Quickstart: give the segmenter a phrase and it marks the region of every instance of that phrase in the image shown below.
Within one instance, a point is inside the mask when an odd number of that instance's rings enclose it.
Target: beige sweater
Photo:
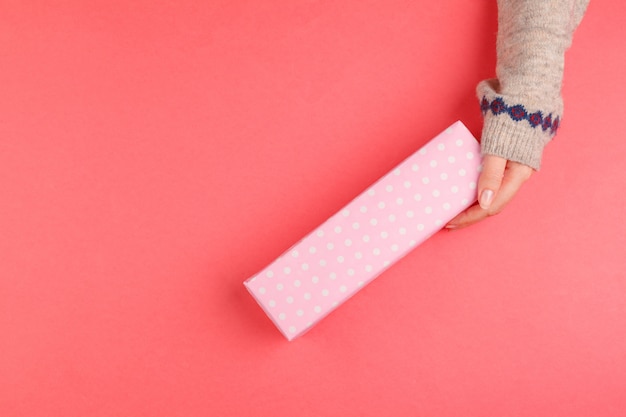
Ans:
[[[484,117],[484,123],[481,142],[483,154],[495,155],[539,169],[544,146],[552,139],[562,119],[563,105],[561,94],[565,52],[571,44],[573,33],[583,17],[589,0],[498,0],[498,21],[496,78],[480,82],[477,91]]]

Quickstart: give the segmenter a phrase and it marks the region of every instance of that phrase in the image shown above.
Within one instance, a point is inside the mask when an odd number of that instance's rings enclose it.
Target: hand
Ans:
[[[500,213],[504,208],[512,199],[521,187],[531,176],[533,172],[532,168],[526,165],[516,162],[509,161],[503,158],[491,155],[486,155],[483,159],[483,167],[477,185],[478,204],[473,205],[450,221],[445,227],[451,230],[466,227],[486,218]]]

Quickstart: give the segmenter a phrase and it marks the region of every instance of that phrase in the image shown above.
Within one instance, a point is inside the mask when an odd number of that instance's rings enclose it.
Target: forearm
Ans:
[[[538,170],[544,145],[555,135],[562,117],[563,105],[561,94],[565,52],[571,44],[574,31],[580,22],[589,0],[499,0],[496,79],[485,80],[478,85],[477,92],[485,118],[482,139],[482,152],[525,164]]]

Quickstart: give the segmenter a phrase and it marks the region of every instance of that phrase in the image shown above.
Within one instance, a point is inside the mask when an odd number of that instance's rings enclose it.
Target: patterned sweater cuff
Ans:
[[[561,117],[557,112],[547,112],[536,109],[530,109],[520,103],[511,103],[503,96],[495,94],[486,94],[481,97],[480,105],[484,118],[481,145],[483,155],[490,154],[527,165],[538,171],[541,164],[541,157],[545,146],[557,132]]]

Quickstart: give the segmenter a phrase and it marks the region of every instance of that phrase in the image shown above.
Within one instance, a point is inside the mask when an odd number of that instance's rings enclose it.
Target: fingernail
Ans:
[[[459,225],[453,224],[448,224],[444,227],[447,229],[451,231],[459,227],[457,226]]]
[[[493,190],[485,189],[481,194],[479,201],[479,204],[481,208],[486,210],[490,207],[494,194]]]

